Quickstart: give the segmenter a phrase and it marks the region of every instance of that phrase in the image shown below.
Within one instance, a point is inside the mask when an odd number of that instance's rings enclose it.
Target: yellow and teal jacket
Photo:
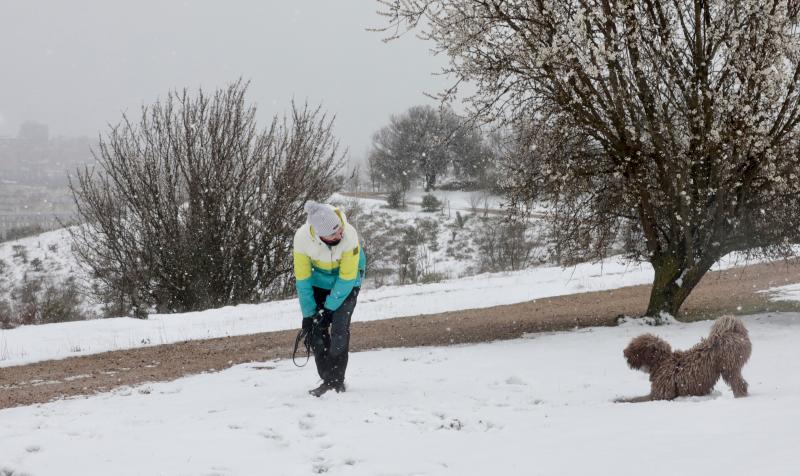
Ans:
[[[307,223],[297,230],[294,237],[294,270],[297,291],[303,316],[311,318],[317,311],[313,287],[331,290],[324,304],[325,308],[334,311],[338,309],[354,287],[360,286],[366,263],[366,257],[360,245],[358,235],[354,227],[348,223],[344,214],[337,208],[331,207],[339,218],[344,230],[342,239],[334,247],[324,243],[315,233],[312,226]]]

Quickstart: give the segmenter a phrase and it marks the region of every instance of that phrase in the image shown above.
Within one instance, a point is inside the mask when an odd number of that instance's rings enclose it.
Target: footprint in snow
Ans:
[[[449,417],[441,412],[434,412],[433,415],[438,418],[440,422],[436,428],[438,430],[442,429],[449,430],[453,430],[460,431],[464,427],[464,423],[458,418],[453,417]]]
[[[316,474],[320,474],[327,473],[330,469],[330,465],[326,463],[317,463],[319,464],[314,464],[312,467],[312,472]]]
[[[267,428],[267,429],[258,433],[258,435],[269,440],[275,441],[276,443],[280,443],[284,445],[284,446],[288,445],[284,440],[283,436],[281,435],[272,428]]]
[[[502,429],[503,427],[502,425],[496,424],[490,421],[480,420],[479,419],[478,423],[481,428],[485,431],[489,431],[495,429]]]
[[[0,476],[31,476],[27,473],[23,473],[19,472],[9,467],[7,467],[3,466],[5,467],[0,467]]]
[[[451,418],[442,423],[437,429],[452,430],[460,431],[464,428],[464,424],[457,418]]]
[[[301,430],[307,431],[313,429],[313,423],[308,420],[302,419],[298,421],[298,425]]]

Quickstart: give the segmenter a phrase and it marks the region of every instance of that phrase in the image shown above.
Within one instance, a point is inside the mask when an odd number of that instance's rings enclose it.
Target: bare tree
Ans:
[[[773,255],[789,256],[800,222],[797,124],[800,119],[800,3],[795,0],[756,1],[736,0],[603,0],[379,0],[390,23],[386,30],[400,35],[406,28],[417,28],[452,60],[447,70],[458,82],[471,81],[478,89],[470,99],[475,117],[533,124],[539,137],[575,145],[562,161],[542,159],[515,180],[553,192],[562,201],[562,217],[571,217],[571,225],[562,229],[569,249],[591,248],[596,258],[607,252],[612,237],[624,228],[641,237],[640,257],[651,262],[656,271],[647,314],[676,313],[687,296],[714,262],[731,251],[757,249]],[[527,190],[516,198],[535,199],[539,190]]]
[[[202,90],[192,97],[187,91],[170,93],[165,100],[143,107],[138,124],[123,116],[122,122],[112,127],[101,140],[96,157],[100,169],[80,169],[70,188],[84,225],[72,228],[77,254],[101,284],[98,292],[114,305],[110,311],[117,314],[131,310],[140,316],[153,305],[160,312],[196,310],[229,304],[255,302],[271,296],[283,295],[289,288],[293,231],[302,223],[302,205],[308,199],[326,199],[332,191],[333,178],[343,159],[332,131],[332,121],[318,108],[292,106],[289,117],[274,117],[268,129],[258,130],[255,120],[256,108],[245,103],[246,84],[240,80],[208,97]]]
[[[464,120],[448,109],[438,110],[430,106],[413,106],[403,114],[392,117],[389,124],[377,132],[373,138],[373,147],[369,159],[372,168],[383,181],[404,193],[409,189],[414,179],[423,178],[426,192],[436,188],[438,178],[452,166],[457,175],[472,177],[481,175],[489,154],[483,144],[483,138],[480,129],[465,126]]]

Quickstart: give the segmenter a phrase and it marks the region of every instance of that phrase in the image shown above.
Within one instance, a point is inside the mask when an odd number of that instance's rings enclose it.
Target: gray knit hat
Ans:
[[[341,227],[341,222],[331,207],[325,204],[318,203],[310,200],[305,203],[304,208],[308,216],[308,220],[317,236],[323,237],[333,235],[337,229]]]

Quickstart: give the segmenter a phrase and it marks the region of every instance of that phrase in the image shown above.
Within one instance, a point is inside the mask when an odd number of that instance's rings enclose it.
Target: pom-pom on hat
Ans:
[[[308,220],[317,236],[323,237],[333,235],[337,229],[341,227],[341,222],[336,214],[330,206],[309,200],[305,203],[304,208],[308,216]]]

